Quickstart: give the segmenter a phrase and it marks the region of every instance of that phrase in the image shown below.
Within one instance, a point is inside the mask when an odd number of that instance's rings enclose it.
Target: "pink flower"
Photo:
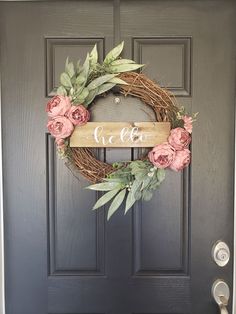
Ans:
[[[65,140],[61,138],[56,138],[55,142],[56,142],[57,147],[60,149],[64,149],[66,145],[65,144]]]
[[[67,115],[71,122],[75,125],[81,125],[79,126],[86,124],[87,122],[90,118],[90,114],[88,110],[82,105],[78,105],[76,106],[72,106],[69,111]]]
[[[182,119],[184,122],[184,127],[187,132],[191,134],[192,132],[193,125],[192,127],[193,120],[192,117],[188,116],[187,117],[186,115],[182,117]]]
[[[46,108],[46,112],[47,112],[49,117],[63,116],[71,107],[71,103],[69,97],[62,96],[58,95],[56,95],[48,102]]]
[[[184,129],[180,127],[177,128],[173,129],[172,129],[170,133],[170,135],[168,139],[169,144],[177,150],[181,150],[185,148],[187,148],[191,141],[191,138],[188,132]]]
[[[66,138],[70,136],[74,129],[74,127],[71,121],[67,118],[63,116],[57,116],[48,121],[47,125],[48,129],[52,136],[53,136],[60,139]]]
[[[155,146],[149,153],[148,156],[151,163],[158,168],[167,168],[173,161],[175,157],[176,152],[175,152],[174,148],[170,146],[167,142],[160,144]]]
[[[185,150],[177,151],[176,154],[174,161],[171,163],[170,168],[175,171],[179,171],[188,166],[190,162],[190,157],[191,153],[190,153],[189,149],[183,149]]]

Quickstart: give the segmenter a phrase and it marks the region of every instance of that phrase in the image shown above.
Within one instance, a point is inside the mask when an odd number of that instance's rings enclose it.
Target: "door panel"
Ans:
[[[171,33],[165,36],[160,33],[160,36],[156,31],[152,36],[150,30],[142,37],[134,37],[140,34],[137,26],[132,35],[132,52],[134,59],[141,63],[147,64],[147,68],[143,70],[145,74],[152,79],[157,81],[162,86],[168,89],[177,96],[190,96],[191,92],[191,37],[174,35]],[[124,24],[126,18],[125,16],[126,12],[124,14]],[[126,34],[125,28],[123,33]],[[147,34],[151,34],[148,37]]]
[[[57,81],[57,76],[64,64],[64,58],[67,53],[73,58],[78,54],[83,56],[97,41],[100,53],[111,48],[113,44],[113,8],[111,2],[103,1],[98,3],[92,2],[49,3],[45,2],[25,3],[1,3],[1,38],[3,42],[1,53],[1,62],[4,79],[2,86],[2,99],[4,104],[3,117],[11,116],[17,126],[13,132],[9,126],[7,119],[3,118],[4,162],[5,175],[4,180],[5,187],[6,249],[6,272],[10,274],[6,281],[7,313],[84,313],[92,313],[103,312],[102,305],[96,303],[91,310],[83,305],[88,303],[89,298],[103,290],[99,281],[90,292],[86,300],[74,301],[74,295],[70,295],[68,285],[74,287],[77,296],[86,288],[80,288],[81,283],[78,278],[84,278],[88,281],[89,275],[93,281],[104,272],[104,212],[94,214],[90,209],[95,197],[95,193],[84,192],[85,181],[77,181],[67,168],[63,167],[62,161],[58,161],[50,137],[45,142],[45,127],[46,119],[44,107],[47,100],[44,95],[51,95]],[[68,291],[68,297],[63,292],[62,307],[54,301],[61,298],[59,291],[63,289]],[[17,150],[7,143],[13,140]],[[75,282],[68,283],[67,275]],[[8,155],[15,160],[12,165]],[[10,91],[10,86],[16,86]]]
[[[149,0],[126,1],[90,1],[0,2],[0,21],[2,88],[4,186],[6,283],[6,302],[7,314],[83,314],[168,314],[198,313],[212,314],[218,311],[211,296],[211,285],[216,278],[224,278],[232,290],[232,261],[224,268],[219,268],[211,259],[211,248],[215,241],[222,239],[227,242],[233,255],[233,184],[235,53],[235,4],[230,1],[156,1]],[[121,208],[110,221],[106,222],[106,208],[94,212],[90,210],[99,195],[83,188],[89,183],[57,157],[53,139],[47,132],[44,105],[55,92],[59,74],[62,70],[67,56],[76,61],[78,57],[83,57],[97,43],[101,59],[120,39],[125,41],[124,56],[146,64],[144,73],[169,89],[190,112],[200,112],[193,134],[191,167],[182,173],[167,172],[167,178],[150,202],[139,202],[125,217]],[[152,110],[132,97],[120,97],[120,103],[115,105],[114,96],[111,92],[107,98],[100,99],[91,108],[92,120],[97,121],[147,121],[155,119]],[[141,149],[110,149],[96,149],[97,157],[108,162],[135,159],[142,153]]]
[[[232,245],[233,235],[231,230],[233,221],[228,219],[233,212],[233,179],[232,175],[233,159],[233,107],[235,75],[235,65],[233,61],[233,56],[235,52],[233,15],[235,14],[235,8],[232,2],[192,1],[187,2],[175,1],[167,1],[155,4],[151,1],[140,2],[136,5],[134,14],[132,1],[121,2],[121,37],[126,43],[126,54],[132,56],[138,61],[143,62],[150,65],[144,71],[151,77],[170,89],[188,110],[194,112],[200,112],[199,118],[194,129],[192,147],[192,162],[190,174],[184,174],[182,179],[183,185],[176,182],[177,178],[168,173],[166,183],[167,187],[164,193],[160,190],[162,200],[167,198],[169,202],[162,203],[163,210],[171,221],[175,221],[176,208],[179,203],[183,209],[182,220],[180,212],[178,217],[182,224],[182,235],[190,235],[181,238],[180,243],[184,251],[182,256],[185,260],[185,268],[183,280],[190,279],[192,308],[193,313],[210,313],[218,310],[210,299],[210,291],[213,280],[219,276],[231,282],[230,268],[232,264],[227,266],[227,270],[215,266],[211,258],[211,248],[216,239],[223,239]],[[163,250],[159,255],[155,241],[143,238],[146,245],[150,247],[148,262],[157,255],[164,257]],[[166,237],[168,240],[168,228],[161,232],[154,239],[160,239],[163,248]],[[155,212],[158,217],[152,221],[155,226],[155,232],[163,223],[157,213],[161,206],[157,206]],[[173,252],[178,246],[175,241],[172,249],[172,263],[178,261],[178,254]],[[150,220],[149,211],[150,202],[141,210]],[[161,200],[157,192],[153,201],[156,205]],[[174,240],[178,237],[176,225],[172,232]],[[176,277],[174,273],[170,273],[170,279],[174,281]],[[153,232],[145,225],[146,232]],[[163,264],[168,265],[168,257]],[[228,171],[224,168],[228,164]],[[180,309],[180,313],[187,311]],[[187,226],[183,221],[188,221]],[[188,248],[191,250],[188,255]],[[178,312],[175,307],[174,312]]]
[[[101,211],[95,214],[90,210],[96,200],[96,193],[92,191],[85,192],[83,188],[87,185],[85,179],[75,177],[76,173],[71,172],[65,165],[63,161],[58,160],[54,143],[54,139],[48,135],[47,140],[48,150],[47,148],[48,176],[47,186],[48,192],[48,215],[49,257],[50,271],[49,275],[94,275],[101,275],[104,271],[104,213]]]
[[[57,88],[60,84],[59,83],[60,74],[64,71],[64,64],[67,57],[75,63],[78,61],[78,55],[81,59],[81,61],[85,59],[88,51],[91,51],[96,43],[99,57],[99,63],[104,57],[105,41],[105,37],[101,38],[88,38],[80,37],[82,38],[67,37],[63,38],[47,37],[45,38],[46,54],[46,68],[47,72],[46,87],[46,96],[51,96],[55,94]]]
[[[186,188],[185,182],[187,175],[171,173],[168,177],[170,182],[166,180],[150,202],[144,203],[140,202],[139,206],[134,212],[134,221],[133,225],[134,237],[134,245],[135,253],[134,257],[135,273],[137,275],[153,276],[168,275],[188,275],[189,266],[188,233],[188,218],[187,195],[183,195],[183,189]],[[171,199],[169,196],[171,192]]]

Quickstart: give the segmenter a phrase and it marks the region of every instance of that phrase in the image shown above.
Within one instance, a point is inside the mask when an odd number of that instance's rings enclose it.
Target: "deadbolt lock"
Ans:
[[[221,241],[217,241],[214,245],[212,249],[212,257],[215,262],[218,266],[223,267],[227,265],[230,259],[230,251],[228,246],[225,242]]]

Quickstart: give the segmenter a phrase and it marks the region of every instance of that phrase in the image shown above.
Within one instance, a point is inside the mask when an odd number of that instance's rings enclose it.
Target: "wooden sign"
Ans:
[[[71,136],[70,141],[70,146],[73,147],[153,147],[158,144],[162,143],[166,141],[169,135],[170,131],[170,122],[89,122],[83,126],[77,126]]]

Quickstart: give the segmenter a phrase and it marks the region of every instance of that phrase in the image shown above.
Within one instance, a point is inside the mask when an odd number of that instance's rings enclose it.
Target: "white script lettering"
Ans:
[[[134,143],[141,142],[145,141],[147,139],[148,135],[141,132],[138,127],[125,127],[121,129],[119,133],[118,133],[115,138],[115,135],[108,135],[104,134],[104,128],[101,126],[97,126],[94,130],[93,136],[96,143],[100,144],[101,143],[105,146],[108,144],[114,144],[116,140],[120,141],[123,143],[130,142]]]

